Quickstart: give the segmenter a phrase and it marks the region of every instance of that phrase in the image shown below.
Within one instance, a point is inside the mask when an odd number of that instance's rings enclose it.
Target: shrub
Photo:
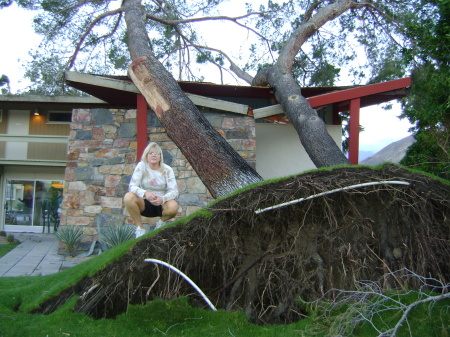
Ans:
[[[54,233],[58,240],[62,242],[66,245],[66,251],[73,257],[75,251],[85,234],[83,229],[79,227],[75,226],[66,226],[61,228],[56,232]]]
[[[110,227],[105,230],[105,232],[100,234],[100,238],[101,242],[107,246],[107,249],[117,245],[129,240],[134,237],[135,231],[135,225],[120,225],[118,226]]]
[[[7,242],[11,243],[15,242],[15,240],[14,235],[10,234],[8,234],[6,238]]]
[[[5,231],[0,231],[0,236],[6,237],[7,235]]]

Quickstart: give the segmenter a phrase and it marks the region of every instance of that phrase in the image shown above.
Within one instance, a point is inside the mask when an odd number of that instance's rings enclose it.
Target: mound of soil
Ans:
[[[155,236],[142,239],[125,255],[90,278],[86,279],[43,304],[34,312],[50,313],[75,294],[81,295],[75,309],[96,318],[111,318],[125,311],[128,304],[143,304],[155,298],[169,299],[187,295],[195,305],[207,307],[203,300],[186,281],[169,269],[144,261],[147,257],[165,261],[187,274],[206,294],[216,307],[228,310],[243,310],[253,322],[269,324],[274,323],[289,323],[302,318],[304,314],[298,300],[311,301],[321,298],[329,289],[353,290],[359,280],[378,280],[387,273],[405,268],[418,274],[433,277],[445,283],[450,279],[449,255],[450,223],[449,205],[450,185],[423,175],[411,172],[394,165],[386,165],[379,169],[348,167],[322,171],[316,171],[256,186],[214,202],[206,209],[208,214],[199,215],[178,226],[167,228]],[[410,185],[389,183],[351,188],[319,196],[256,214],[256,210],[357,184],[384,181],[404,181]],[[401,285],[394,276],[384,278],[384,288],[410,287],[415,289],[421,285],[403,280]]]

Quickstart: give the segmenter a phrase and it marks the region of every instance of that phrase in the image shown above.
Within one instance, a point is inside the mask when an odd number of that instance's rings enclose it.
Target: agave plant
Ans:
[[[105,230],[105,232],[100,234],[100,241],[104,244],[109,248],[115,246],[133,238],[135,234],[135,225],[117,225],[119,226],[110,227]]]
[[[58,240],[62,242],[66,245],[66,250],[72,257],[80,241],[85,235],[83,229],[79,227],[75,226],[66,226],[61,228],[56,232],[54,233]]]

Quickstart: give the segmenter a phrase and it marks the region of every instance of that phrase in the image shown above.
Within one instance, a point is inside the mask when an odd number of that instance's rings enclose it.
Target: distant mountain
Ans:
[[[415,140],[413,136],[409,136],[398,141],[392,143],[388,145],[376,153],[372,156],[360,162],[360,164],[374,166],[386,162],[399,163],[403,158],[409,146],[413,144]]]

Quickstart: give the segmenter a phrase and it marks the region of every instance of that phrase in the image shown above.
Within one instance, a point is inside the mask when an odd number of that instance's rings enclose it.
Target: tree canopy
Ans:
[[[154,0],[141,2],[146,16],[145,23],[154,56],[179,80],[203,80],[204,74],[198,64],[211,64],[220,73],[215,79],[221,79],[226,73],[231,74],[226,81],[251,82],[259,69],[265,65],[275,63],[289,38],[304,21],[334,3],[339,5],[345,1],[269,1],[265,4],[255,5],[247,4],[244,13],[238,3],[220,0],[184,1],[160,1]],[[416,9],[422,1],[395,1],[348,2],[347,8],[351,8],[310,34],[300,45],[301,49],[289,56],[289,62],[296,79],[302,86],[313,85],[334,85],[337,81],[361,84],[399,78],[407,73],[408,65],[402,58],[402,53],[411,41],[404,31],[404,22],[415,21]],[[16,0],[17,4],[25,8],[38,11],[33,23],[37,33],[45,37],[38,50],[32,51],[33,61],[28,64],[27,76],[34,82],[33,89],[46,93],[61,93],[62,87],[48,84],[52,80],[61,80],[64,69],[95,73],[124,73],[131,61],[127,46],[128,40],[122,1],[90,1]],[[241,46],[235,36],[229,36],[235,44],[211,38],[211,24],[205,29],[205,21],[213,22],[219,31],[226,22],[241,28],[239,32],[249,38]],[[428,15],[432,14],[433,7],[430,3]]]

